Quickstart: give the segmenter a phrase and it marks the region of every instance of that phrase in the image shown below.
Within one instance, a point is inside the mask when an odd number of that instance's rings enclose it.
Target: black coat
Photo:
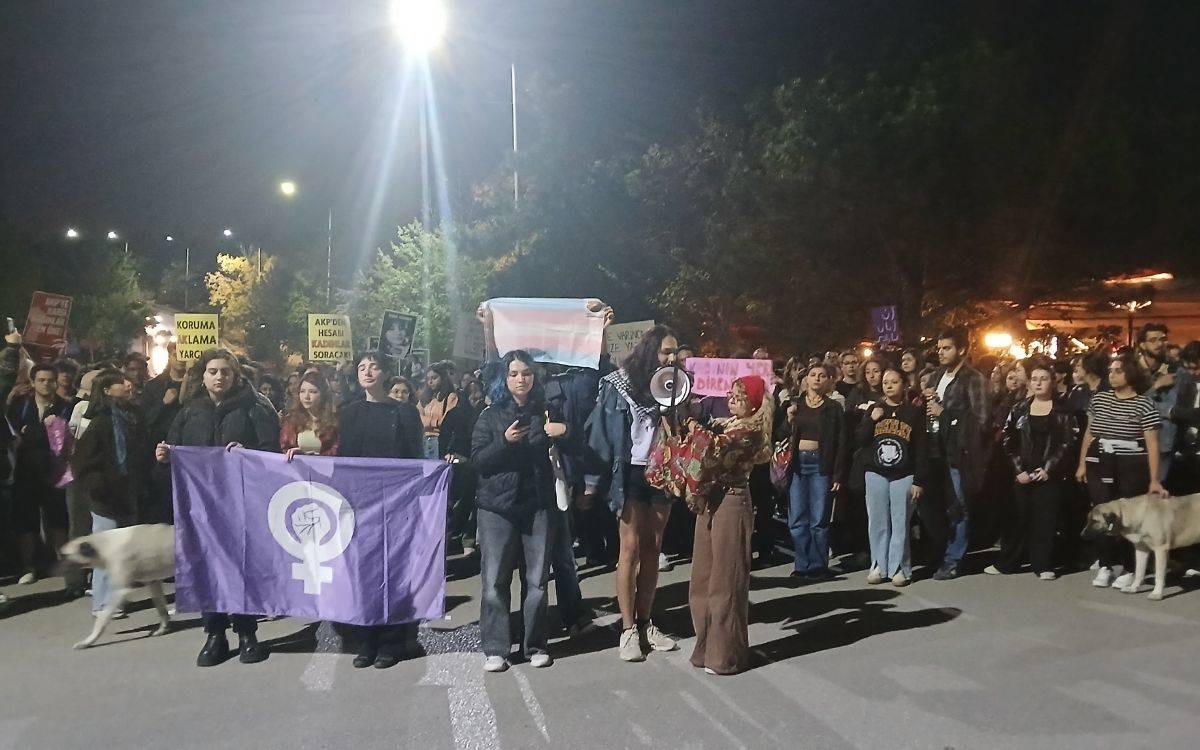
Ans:
[[[339,441],[338,456],[416,459],[424,458],[423,445],[423,427],[418,410],[412,404],[399,402],[389,399],[376,403],[368,403],[364,398],[346,403],[338,410],[339,426]],[[386,415],[385,419],[380,419],[376,414]]]
[[[153,445],[135,411],[131,411],[123,421],[126,459],[125,472],[119,470],[117,456],[112,407],[104,406],[97,410],[83,434],[76,444],[71,463],[75,482],[79,483],[88,491],[92,513],[117,520],[121,526],[144,521],[150,473],[153,465]]]
[[[56,395],[52,397],[52,404],[46,412],[40,415],[34,395],[31,394],[14,400],[8,407],[7,416],[17,443],[15,454],[15,480],[20,483],[45,484],[50,481],[50,464],[52,452],[44,422],[45,418],[54,415],[68,421],[72,411],[72,404]]]
[[[820,411],[819,447],[818,452],[821,473],[829,478],[831,482],[844,482],[847,474],[850,452],[850,438],[844,409],[835,401],[827,397],[823,401]],[[786,417],[776,426],[775,440],[788,439],[795,457],[796,441],[786,416],[787,403],[782,407]],[[798,400],[803,403],[803,395]]]
[[[1055,403],[1050,412],[1051,427],[1044,454],[1040,456],[1033,455],[1033,444],[1030,414],[1031,397],[1016,402],[1011,409],[1003,429],[1002,440],[1003,448],[1011,461],[1015,472],[1019,473],[1042,467],[1052,479],[1066,479],[1073,465],[1068,454],[1073,442],[1074,417],[1068,410]]]
[[[180,383],[171,378],[169,372],[165,372],[147,382],[140,398],[143,429],[154,443],[165,440],[175,417],[183,406],[180,397]],[[164,404],[163,399],[168,389],[176,391],[176,396],[172,404]]]
[[[172,445],[193,446],[224,446],[234,441],[249,449],[272,452],[280,452],[279,436],[280,424],[278,415],[268,400],[242,380],[219,405],[214,403],[203,389],[183,406],[173,421],[167,436],[167,442]]]
[[[499,406],[490,406],[480,416],[476,424],[471,443],[472,464],[479,476],[476,504],[480,508],[512,518],[527,516],[537,510],[552,507],[555,502],[554,479],[549,459],[550,440],[544,432],[545,420],[541,410],[536,407],[520,409],[512,402]],[[528,416],[530,429],[524,440],[516,444],[509,443],[504,436],[505,431],[520,415]]]

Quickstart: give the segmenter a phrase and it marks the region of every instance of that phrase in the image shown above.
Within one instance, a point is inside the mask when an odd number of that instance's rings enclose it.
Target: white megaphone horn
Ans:
[[[676,365],[668,365],[659,368],[651,377],[649,389],[651,395],[664,411],[687,402],[692,389],[692,383],[689,373]]]

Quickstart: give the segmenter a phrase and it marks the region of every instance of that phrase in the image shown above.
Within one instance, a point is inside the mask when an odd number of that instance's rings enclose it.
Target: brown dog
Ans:
[[[1155,557],[1155,585],[1148,598],[1161,601],[1164,591],[1169,550],[1200,543],[1200,493],[1177,497],[1165,497],[1146,495],[1096,505],[1090,512],[1082,536],[1087,539],[1108,535],[1123,537],[1134,545],[1136,561],[1133,582],[1121,590],[1125,593],[1138,593],[1145,577],[1149,555],[1152,550]]]

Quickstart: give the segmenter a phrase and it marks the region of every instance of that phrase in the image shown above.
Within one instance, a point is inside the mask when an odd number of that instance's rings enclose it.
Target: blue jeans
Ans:
[[[556,507],[552,509],[537,509],[532,515],[514,518],[480,508],[477,515],[478,531],[477,543],[481,554],[481,598],[480,623],[483,650],[486,656],[509,657],[511,650],[510,614],[512,577],[522,560],[524,590],[521,608],[524,627],[522,650],[526,657],[548,652],[548,603],[547,588],[554,529],[549,515],[560,512]]]
[[[942,567],[946,568],[955,567],[959,564],[967,551],[968,539],[968,514],[967,501],[962,486],[962,477],[959,469],[951,467],[949,471],[953,493],[953,497],[947,498],[947,510],[952,536],[947,545]]]
[[[92,612],[98,612],[103,610],[107,603],[109,595],[109,589],[106,571],[100,568],[94,568],[92,574]],[[116,520],[91,513],[92,523],[92,533],[116,529],[119,525]]]
[[[908,535],[910,514],[908,496],[915,477],[911,475],[895,480],[890,480],[869,470],[865,475],[868,536],[872,558],[872,567],[878,570],[884,577],[891,578],[898,572],[902,572],[906,578],[912,578]]]
[[[800,573],[819,572],[827,569],[829,549],[830,480],[821,472],[818,451],[798,451],[793,460],[793,475],[789,488],[789,500],[788,523],[795,550],[795,571]]]
[[[573,539],[569,524],[568,513],[555,507],[549,510],[553,544],[550,561],[557,599],[559,618],[565,629],[570,628],[579,618],[582,597],[578,577],[573,547]]]

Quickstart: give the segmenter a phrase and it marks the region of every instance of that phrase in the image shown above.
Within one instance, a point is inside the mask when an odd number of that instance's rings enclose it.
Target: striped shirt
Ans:
[[[1137,444],[1133,445],[1101,445],[1101,451],[1117,453],[1140,453],[1145,451],[1144,433],[1161,429],[1161,416],[1152,400],[1146,396],[1140,395],[1122,399],[1117,397],[1113,391],[1099,391],[1092,396],[1088,409],[1088,427],[1093,438],[1099,441],[1123,441]]]

